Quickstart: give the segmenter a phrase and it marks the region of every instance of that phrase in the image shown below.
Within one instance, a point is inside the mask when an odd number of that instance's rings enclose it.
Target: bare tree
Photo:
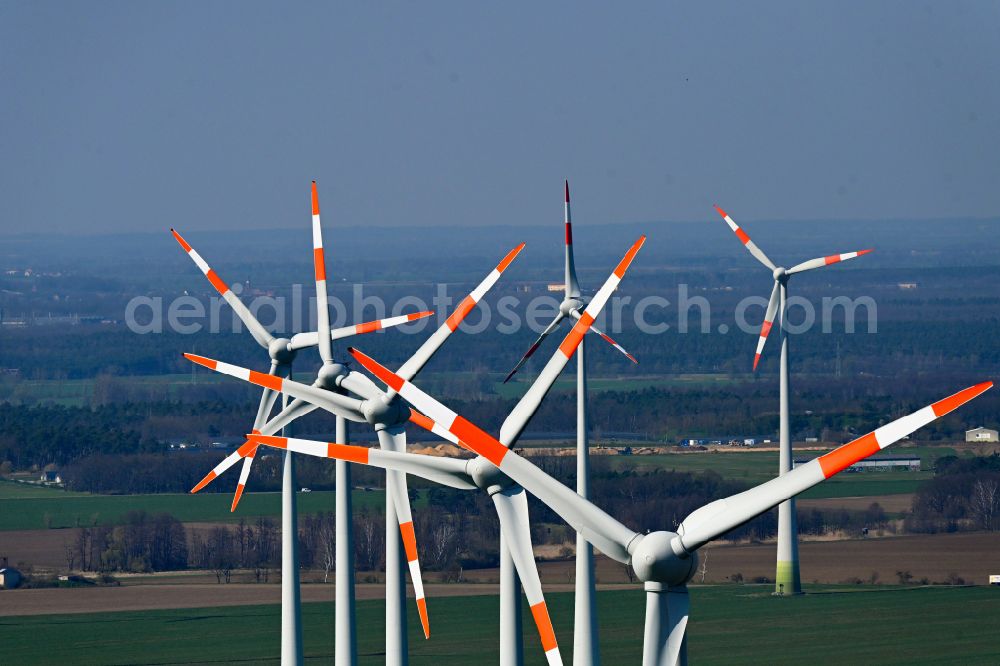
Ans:
[[[436,526],[432,532],[431,555],[433,566],[439,569],[446,569],[457,554],[457,531],[453,524],[448,520],[444,520]]]
[[[707,572],[707,563],[709,558],[710,550],[708,549],[704,549],[701,554],[701,567],[699,572],[700,576],[700,582],[704,584]]]
[[[370,511],[364,511],[357,515],[355,523],[356,535],[355,540],[358,566],[360,570],[373,571],[380,567],[384,551],[384,537],[385,533],[384,518]]]
[[[987,530],[997,530],[998,517],[1000,517],[1000,486],[994,478],[984,478],[976,481],[973,485],[969,501],[970,510],[976,518],[981,528]]]
[[[319,554],[324,570],[324,583],[327,583],[330,571],[334,568],[336,560],[336,520],[333,514],[328,513],[323,515],[319,516]]]
[[[71,543],[65,539],[63,541],[63,550],[67,565],[67,571],[72,571],[76,560],[77,550],[76,545]]]

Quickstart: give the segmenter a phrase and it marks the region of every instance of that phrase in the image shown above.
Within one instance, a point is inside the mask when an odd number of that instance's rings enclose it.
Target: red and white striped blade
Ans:
[[[185,352],[184,357],[195,363],[220,373],[234,377],[250,383],[284,393],[311,403],[335,414],[356,422],[365,421],[361,409],[363,403],[359,400],[290,380],[259,372]]]
[[[508,374],[505,378],[503,383],[507,383],[513,376],[533,355],[547,336],[553,331],[566,316],[560,311],[553,320],[543,331],[536,340],[529,348],[512,370]]]
[[[575,353],[583,337],[591,328],[595,320],[614,292],[646,239],[642,235],[630,248],[609,277],[592,299],[540,373],[537,379],[529,388],[508,416],[500,430],[500,441],[510,447],[514,444],[563,369]]]
[[[402,325],[433,315],[434,311],[424,311],[386,318],[338,328],[330,329],[330,340],[338,340],[358,335],[369,333]],[[297,350],[317,345],[319,338],[318,332],[309,332],[296,334],[292,337],[289,349]]]
[[[275,403],[278,393],[266,387],[263,391],[253,427],[253,434],[260,434],[266,423]],[[235,512],[245,489],[253,463],[256,447],[252,447],[244,457],[239,480],[231,506],[231,512]],[[272,362],[270,374],[283,378],[287,377],[290,371],[290,365],[283,363]]]
[[[994,383],[987,381],[968,388],[885,425],[828,453],[813,459],[776,478],[741,493],[715,501],[698,509],[684,519],[678,531],[684,546],[689,552],[790,498],[816,485],[858,462],[876,453],[972,400],[991,388]]]
[[[396,513],[417,606],[425,637],[429,639],[429,627],[425,595],[418,555],[414,526],[410,504],[406,474],[389,468],[386,473],[391,480],[391,496],[389,500],[393,503]],[[405,453],[406,449],[405,429],[400,428],[379,430],[377,434],[381,448],[385,452]]]
[[[340,460],[390,470],[395,470],[421,477],[446,486],[462,490],[473,490],[477,488],[472,478],[465,470],[467,461],[463,459],[431,456],[406,452],[387,451],[360,446],[285,437],[256,435],[250,434],[247,438],[262,445],[319,458]]]
[[[533,617],[547,662],[551,665],[562,663],[557,641],[545,600],[532,548],[531,534],[526,493],[522,487],[512,487],[491,496],[497,511],[505,547],[509,550]]]
[[[753,363],[753,371],[757,369],[768,336],[772,328],[779,304],[780,294],[780,285],[776,280],[770,296],[758,340]]]
[[[608,335],[600,330],[592,324],[591,326],[591,330],[602,338],[606,342],[623,354],[631,361],[635,364],[638,364],[638,360]]]
[[[833,255],[814,259],[803,262],[789,269],[786,273],[792,274],[814,269],[849,260],[873,252],[872,248],[859,251]]]
[[[627,545],[635,538],[636,533],[556,480],[529,461],[512,452],[508,447],[415,386],[357,350],[349,349],[350,353],[367,369],[435,423],[453,436],[452,440],[464,448],[483,457],[551,508],[586,539],[605,554],[620,562],[628,562],[629,556]],[[411,413],[411,419],[418,422]]]
[[[580,295],[580,290],[576,276],[573,243],[570,202],[568,179],[565,183],[565,206],[564,213],[565,235],[565,274],[564,278],[565,290],[565,296],[568,298],[578,298]]]
[[[222,297],[233,309],[255,339],[262,347],[267,348],[274,338],[263,326],[236,295],[232,291],[227,283],[223,280],[217,274],[191,245],[175,230],[171,227],[171,232],[175,239],[203,273]]]
[[[523,249],[525,244],[521,243],[507,254],[473,291],[463,299],[449,317],[399,369],[399,375],[407,379],[412,379],[424,366],[443,343],[458,327],[464,319],[495,283]],[[391,389],[388,397],[392,397]]]
[[[316,294],[317,320],[317,339],[320,357],[326,363],[333,363],[331,340],[329,336],[320,334],[330,330],[326,269],[317,187],[316,182],[312,181],[311,190],[313,254]]]
[[[231,512],[235,512],[242,496],[247,483],[250,471],[252,467],[257,447],[253,447],[243,459],[243,466],[241,470],[240,476],[231,506]]]
[[[775,265],[763,252],[723,209],[718,206],[714,206],[716,210],[723,218],[731,229],[752,255],[759,261],[768,268],[773,271],[776,267]]]
[[[190,493],[197,493],[209,484],[209,483],[222,474],[246,456],[251,451],[256,449],[257,443],[248,440],[235,451],[230,454],[214,468],[197,484],[191,489]]]

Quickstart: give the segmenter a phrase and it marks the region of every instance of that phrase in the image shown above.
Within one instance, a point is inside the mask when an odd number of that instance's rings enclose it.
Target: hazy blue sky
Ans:
[[[562,178],[571,179],[578,223],[708,218],[716,201],[740,219],[995,216],[1000,208],[1000,48],[1000,2],[842,2],[700,3],[485,3],[19,2],[0,2],[0,231],[152,231],[175,225],[187,230],[288,227],[308,224],[308,181],[319,179],[326,224],[535,224],[560,220]]]

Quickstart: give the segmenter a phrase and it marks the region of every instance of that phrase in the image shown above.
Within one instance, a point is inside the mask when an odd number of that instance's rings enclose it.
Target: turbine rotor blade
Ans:
[[[671,588],[667,590],[668,635],[666,647],[667,664],[683,664],[682,653],[689,616],[690,604],[687,587],[678,588]]]
[[[411,379],[416,376],[442,344],[461,323],[468,314],[499,279],[502,274],[524,248],[525,244],[521,243],[507,254],[500,262],[455,309],[447,319],[399,369],[399,375],[406,379]],[[389,396],[394,394],[390,391]]]
[[[293,421],[319,408],[318,406],[299,398],[295,398],[278,414],[260,428],[262,435],[271,435],[279,431]]]
[[[334,414],[356,422],[366,421],[362,411],[362,401],[287,379],[280,378],[193,354],[185,353],[185,358],[197,364],[244,381],[287,394],[314,404]]]
[[[414,313],[381,319],[344,327],[330,329],[330,340],[337,340],[390,328],[405,324],[433,315],[433,310]],[[288,349],[297,350],[317,345],[319,338],[318,332],[311,331],[295,334],[291,339]]]
[[[273,408],[278,394],[269,388],[265,388],[262,393],[260,404],[253,426],[253,432],[259,434]],[[253,447],[243,458],[243,464],[231,507],[231,512],[235,512],[246,486],[257,447]],[[289,364],[272,362],[270,374],[282,378],[287,377],[291,369]]]
[[[238,462],[257,446],[254,442],[247,441],[218,464],[200,481],[191,489],[190,493],[197,493],[205,487],[212,481],[230,468]]]
[[[770,270],[775,270],[776,266],[766,255],[735,222],[725,211],[718,206],[714,206],[716,210],[748,250],[756,259]]]
[[[818,268],[859,257],[872,252],[872,248],[864,250],[834,255],[809,260],[801,263],[787,270],[787,274],[793,274]]]
[[[564,215],[565,229],[565,298],[579,298],[581,292],[578,283],[575,268],[572,231],[570,201],[568,179],[565,183],[565,211]]]
[[[380,399],[386,394],[366,375],[352,370],[340,379],[339,386],[344,389],[362,397],[367,400],[372,399]]]
[[[326,269],[318,195],[316,181],[311,182],[313,256],[316,291],[317,325],[317,337],[320,357],[326,365],[333,363],[332,347],[330,336],[318,334],[330,330]]]
[[[629,561],[628,545],[639,535],[553,478],[526,459],[514,453],[506,446],[417,387],[357,350],[349,349],[350,353],[366,368],[437,425],[452,434],[459,445],[485,458],[508,476],[551,508],[594,546],[610,557],[624,563]]]
[[[684,519],[677,531],[682,547],[690,552],[730,530],[834,475],[858,461],[872,455],[977,397],[993,386],[992,382],[984,382],[968,388],[878,428],[870,433],[793,469],[780,476],[748,490],[710,503],[696,510]]]
[[[249,439],[261,445],[319,458],[333,459],[412,474],[436,483],[461,490],[473,490],[477,488],[472,478],[465,470],[467,464],[466,460],[447,457],[438,457],[406,452],[388,451],[360,446],[276,436],[248,435]]]
[[[228,284],[223,280],[219,276],[178,232],[171,227],[171,232],[175,239],[203,273],[213,286],[234,311],[260,346],[268,348],[274,338],[256,318],[245,305],[232,291]]]
[[[779,304],[780,294],[780,285],[776,280],[774,285],[767,307],[758,340],[753,365],[753,370],[756,370],[760,359],[768,336],[772,328]]]
[[[533,552],[526,494],[523,488],[512,486],[490,496],[496,508],[505,542],[510,552],[540,637],[543,651],[549,664],[563,664],[545,600]]]
[[[390,499],[394,504],[417,606],[425,637],[429,638],[429,623],[427,613],[426,601],[417,551],[416,539],[407,486],[406,475],[399,471],[387,469],[386,475],[392,479],[392,495]],[[398,426],[393,428],[379,430],[377,434],[382,450],[405,454],[406,442],[405,430]]]
[[[536,380],[513,409],[504,422],[500,431],[500,440],[509,447],[514,445],[528,422],[537,410],[545,396],[578,347],[580,342],[618,286],[625,273],[646,240],[646,236],[641,236],[631,247],[606,281],[598,291],[538,376]]]
[[[602,339],[624,355],[635,364],[638,364],[637,359],[626,350],[618,343],[608,335],[592,324],[590,325],[590,331],[600,336]],[[573,311],[572,315],[578,320],[581,316],[577,311]]]
[[[527,361],[535,352],[544,340],[559,324],[566,316],[560,311],[550,324],[546,327],[536,340],[529,348],[512,370],[507,375],[503,383],[507,383],[513,376]]]

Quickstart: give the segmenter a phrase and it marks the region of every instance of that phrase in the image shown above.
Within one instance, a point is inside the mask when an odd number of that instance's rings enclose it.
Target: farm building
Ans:
[[[14,589],[20,585],[22,577],[18,570],[11,568],[0,568],[0,589]]]
[[[966,431],[965,436],[965,442],[995,442],[1000,441],[997,430],[990,429],[983,427],[979,427]]]
[[[52,483],[61,484],[62,482],[61,476],[58,471],[54,470],[48,470],[42,472],[40,476],[40,481],[44,483]]]
[[[760,442],[770,442],[761,436],[733,435],[726,435],[728,436],[704,438],[686,438],[679,441],[678,446],[753,446]]]
[[[919,457],[904,456],[880,456],[859,461],[844,470],[850,472],[877,471],[920,471],[921,467],[921,462]],[[794,467],[807,463],[810,459],[796,459],[792,462]]]

